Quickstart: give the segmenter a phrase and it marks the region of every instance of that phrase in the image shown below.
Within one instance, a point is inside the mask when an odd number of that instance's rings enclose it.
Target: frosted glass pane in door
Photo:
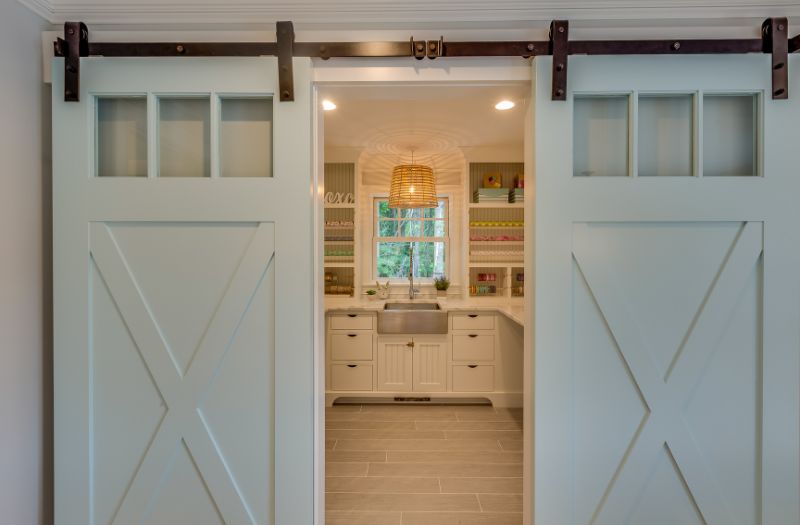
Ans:
[[[208,97],[198,97],[196,98],[160,98],[159,103],[159,177],[210,177],[210,101]]]
[[[271,98],[222,98],[221,103],[220,145],[221,177],[272,177],[272,146],[273,110]]]
[[[573,111],[573,176],[627,176],[629,172],[628,166],[629,122],[629,95],[616,95],[588,96],[580,95],[575,97]]]
[[[639,97],[638,112],[638,176],[691,176],[693,163],[693,104],[692,95],[645,95]]]
[[[146,177],[147,170],[147,102],[145,97],[126,97],[122,98],[100,97],[97,101],[96,112],[96,175],[104,177],[126,176],[131,177]]]
[[[758,108],[758,96],[753,94],[726,94],[722,95],[705,95],[703,99],[703,176],[758,176],[758,136],[757,116]]]

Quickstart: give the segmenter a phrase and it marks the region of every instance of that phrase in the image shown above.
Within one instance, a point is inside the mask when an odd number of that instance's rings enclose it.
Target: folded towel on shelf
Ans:
[[[475,203],[498,202],[508,202],[509,189],[507,188],[491,189],[487,188],[484,188],[473,191],[473,200]]]

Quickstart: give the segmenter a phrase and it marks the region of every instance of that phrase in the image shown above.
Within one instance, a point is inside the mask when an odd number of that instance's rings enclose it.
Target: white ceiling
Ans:
[[[531,22],[546,22],[553,19],[622,21],[639,20],[682,20],[690,23],[702,20],[762,19],[771,16],[800,16],[800,4],[794,0],[673,0],[440,0],[436,2],[417,0],[103,0],[18,0],[53,23],[62,23],[67,20],[81,20],[91,24],[131,25],[136,24],[214,24],[270,24],[278,20],[291,20],[307,27],[356,27],[360,24],[413,27],[433,24],[442,28],[455,24],[499,22],[518,26]]]
[[[529,96],[530,84],[487,86],[387,86],[331,87],[323,89],[321,96],[338,104],[336,110],[325,112],[325,141],[326,155],[337,158],[357,158],[365,184],[388,185],[392,168],[395,164],[410,162],[413,151],[415,162],[429,164],[435,169],[438,184],[459,184],[468,158],[474,158],[477,152],[496,151],[501,156],[513,152],[521,154],[524,135],[524,118]],[[505,98],[517,104],[512,110],[496,111],[494,105]],[[494,157],[496,161],[519,160]]]

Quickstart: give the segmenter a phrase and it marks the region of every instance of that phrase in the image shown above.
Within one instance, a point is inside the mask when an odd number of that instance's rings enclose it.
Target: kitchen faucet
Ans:
[[[409,282],[409,299],[412,300],[415,298],[415,293],[419,293],[419,290],[415,289],[414,286],[413,271],[414,251],[413,245],[414,244],[410,243],[410,253],[409,272],[408,276]]]

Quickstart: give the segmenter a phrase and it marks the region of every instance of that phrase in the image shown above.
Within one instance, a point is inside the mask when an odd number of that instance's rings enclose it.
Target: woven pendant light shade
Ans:
[[[438,204],[433,170],[429,166],[412,164],[394,166],[392,175],[389,202],[389,208],[436,208]]]

